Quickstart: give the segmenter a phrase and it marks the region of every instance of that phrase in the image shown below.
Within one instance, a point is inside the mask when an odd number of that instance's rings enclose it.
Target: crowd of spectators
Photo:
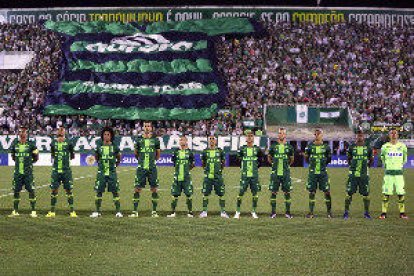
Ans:
[[[217,45],[218,67],[228,87],[229,92],[225,105],[226,112],[220,112],[215,118],[193,122],[177,121],[159,121],[155,123],[158,135],[184,132],[196,135],[205,135],[212,133],[227,135],[239,135],[244,131],[243,120],[253,121],[258,128],[263,127],[263,108],[265,104],[278,104],[293,105],[299,103],[306,103],[312,105],[350,107],[354,119],[357,124],[365,122],[403,123],[413,119],[414,109],[414,35],[412,27],[404,29],[398,28],[389,29],[352,23],[320,24],[304,23],[264,23],[269,33],[263,37],[247,37],[239,40],[223,38]],[[98,127],[105,124],[113,125],[120,135],[141,133],[142,121],[102,120],[84,116],[43,116],[42,111],[46,94],[49,86],[58,77],[58,62],[61,57],[60,40],[56,35],[35,24],[28,25],[0,24],[0,51],[34,51],[34,57],[24,70],[0,70],[0,134],[13,134],[20,124],[29,126],[32,134],[45,135],[51,134],[54,128],[60,125],[67,126],[71,135],[95,135],[99,131]]]
[[[262,39],[249,37],[238,40],[224,40],[219,48],[220,66],[229,85],[229,95],[226,103],[228,107],[237,106],[245,108],[247,116],[257,116],[261,111],[262,105],[272,103],[290,105],[305,103],[310,105],[350,107],[353,117],[357,123],[366,122],[402,123],[411,119],[414,113],[414,41],[414,27],[389,29],[354,23],[321,24],[301,23],[278,23],[266,24],[269,35]]]

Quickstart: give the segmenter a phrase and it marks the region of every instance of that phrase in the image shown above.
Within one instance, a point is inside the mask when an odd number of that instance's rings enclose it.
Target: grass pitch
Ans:
[[[277,210],[280,216],[273,220],[268,218],[270,208],[268,184],[270,168],[261,168],[262,191],[259,200],[259,220],[250,219],[251,199],[249,194],[244,197],[242,208],[243,214],[240,220],[219,218],[218,199],[213,194],[210,198],[208,219],[186,218],[185,196],[180,198],[178,208],[178,219],[165,219],[170,209],[170,187],[173,169],[164,167],[159,169],[160,185],[160,199],[158,208],[162,217],[156,219],[150,217],[151,203],[150,191],[146,190],[141,197],[139,218],[115,219],[112,197],[109,193],[104,195],[102,218],[92,219],[87,216],[94,210],[94,198],[93,185],[97,168],[85,167],[73,168],[75,205],[79,218],[73,219],[68,217],[66,198],[62,188],[58,199],[56,219],[48,219],[44,217],[50,206],[49,186],[50,167],[35,167],[39,218],[28,218],[29,206],[27,193],[23,192],[19,218],[6,218],[12,208],[11,181],[12,167],[0,167],[0,270],[2,275],[40,274],[44,275],[83,274],[236,274],[326,274],[411,275],[414,270],[414,211],[410,195],[414,194],[414,170],[407,170],[405,174],[407,197],[406,207],[411,220],[406,221],[398,219],[396,197],[392,197],[388,219],[384,221],[376,219],[381,210],[381,193],[382,169],[371,169],[371,212],[374,220],[364,220],[362,198],[355,194],[351,207],[351,218],[347,221],[342,220],[347,169],[329,169],[332,193],[334,219],[325,219],[325,206],[321,192],[317,194],[316,212],[319,216],[312,220],[303,218],[308,210],[308,201],[305,189],[306,169],[300,168],[292,169],[293,184],[292,203],[293,220],[288,220],[282,217],[284,211],[283,196],[278,194]],[[134,167],[122,167],[117,170],[121,186],[121,207],[126,216],[132,209]],[[226,208],[230,215],[234,215],[239,179],[239,168],[225,168],[226,197]],[[195,189],[193,205],[197,215],[202,207],[202,168],[195,168],[193,172],[193,182]]]

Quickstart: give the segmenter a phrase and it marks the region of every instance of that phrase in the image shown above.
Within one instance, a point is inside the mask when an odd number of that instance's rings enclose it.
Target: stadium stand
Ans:
[[[414,108],[414,94],[410,92],[414,85],[414,54],[413,50],[414,40],[412,28],[395,29],[386,29],[359,24],[348,23],[334,24],[288,23],[265,23],[269,35],[260,39],[249,37],[240,40],[223,38],[217,48],[219,68],[227,82],[229,91],[224,112],[219,113],[214,119],[194,122],[174,121],[157,121],[156,125],[160,135],[165,134],[172,134],[184,131],[194,135],[206,135],[210,133],[240,135],[244,130],[243,120],[253,121],[255,129],[262,129],[264,125],[263,110],[265,104],[281,104],[285,105],[306,104],[323,107],[335,107],[350,108],[355,125],[365,122],[403,123],[412,119]],[[30,125],[32,134],[47,135],[58,125],[66,124],[71,135],[96,135],[96,125],[111,124],[115,126],[119,134],[139,133],[143,122],[114,121],[110,122],[82,116],[47,117],[42,115],[44,97],[51,82],[57,78],[57,65],[61,55],[59,47],[59,38],[35,24],[30,25],[0,24],[0,51],[35,51],[35,57],[23,71],[0,70],[0,107],[2,111],[0,122],[1,134],[12,134],[20,124]],[[299,136],[307,133],[305,128]]]

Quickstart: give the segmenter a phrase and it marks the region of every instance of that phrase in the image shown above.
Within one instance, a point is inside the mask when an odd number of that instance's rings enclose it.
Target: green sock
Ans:
[[[222,196],[220,196],[219,199],[219,203],[221,210],[221,212],[225,212],[225,198],[224,200]]]
[[[102,194],[100,193],[98,193],[95,198],[95,204],[97,213],[98,212],[100,212],[102,201]]]
[[[16,212],[17,212],[19,208],[20,198],[20,193],[14,193],[13,207]]]
[[[345,200],[345,211],[347,211],[348,212],[350,208],[349,208],[351,204],[352,200],[352,195],[346,195]]]
[[[208,196],[203,196],[203,211],[207,212],[208,208],[208,204],[209,200]]]
[[[285,205],[286,213],[289,213],[290,214],[291,201],[291,197],[290,193],[285,193],[284,195],[285,201]]]
[[[325,193],[324,198],[325,196],[325,201],[327,209],[327,212],[330,213],[331,211],[331,205],[332,207],[331,200],[331,194],[329,193]]]
[[[140,194],[139,192],[135,192],[133,198],[133,207],[135,212],[139,211],[138,210],[138,207],[140,199]]]
[[[256,210],[258,203],[258,195],[256,194],[255,193],[252,197],[252,211],[255,212],[256,212]]]
[[[271,210],[272,214],[275,214],[276,212],[276,199],[277,195],[273,193],[272,192],[270,199],[271,206]]]
[[[35,211],[36,203],[36,198],[35,193],[29,193],[29,198],[30,204],[32,211]]]
[[[152,195],[152,211],[154,211],[154,213],[157,209],[158,202],[159,196],[157,192],[153,192]]]
[[[365,213],[366,212],[368,213],[369,212],[370,200],[369,196],[364,196],[363,199]]]
[[[172,197],[171,206],[172,212],[174,213],[176,209],[178,201],[178,197]]]
[[[243,195],[239,195],[237,198],[237,204],[236,211],[239,212],[240,212],[241,205],[242,203],[242,199]]]
[[[115,206],[116,212],[120,212],[120,198],[118,193],[113,193],[113,201]]]
[[[190,196],[189,198],[188,196],[186,201],[189,213],[192,213],[192,197]]]
[[[75,211],[74,210],[74,197],[72,191],[68,192],[67,193],[67,200],[70,211],[71,212]]]
[[[57,201],[58,194],[56,192],[52,192],[51,195],[51,212],[55,212],[56,205]]]
[[[309,193],[309,209],[311,214],[313,214],[315,205],[315,194],[313,193]]]

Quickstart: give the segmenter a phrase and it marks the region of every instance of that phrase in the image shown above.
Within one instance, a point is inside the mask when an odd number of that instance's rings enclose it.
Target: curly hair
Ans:
[[[103,142],[104,138],[103,140],[104,133],[108,131],[111,135],[111,142],[113,142],[115,134],[114,136],[114,130],[110,127],[107,126],[103,128],[101,132],[101,135],[100,135]]]

